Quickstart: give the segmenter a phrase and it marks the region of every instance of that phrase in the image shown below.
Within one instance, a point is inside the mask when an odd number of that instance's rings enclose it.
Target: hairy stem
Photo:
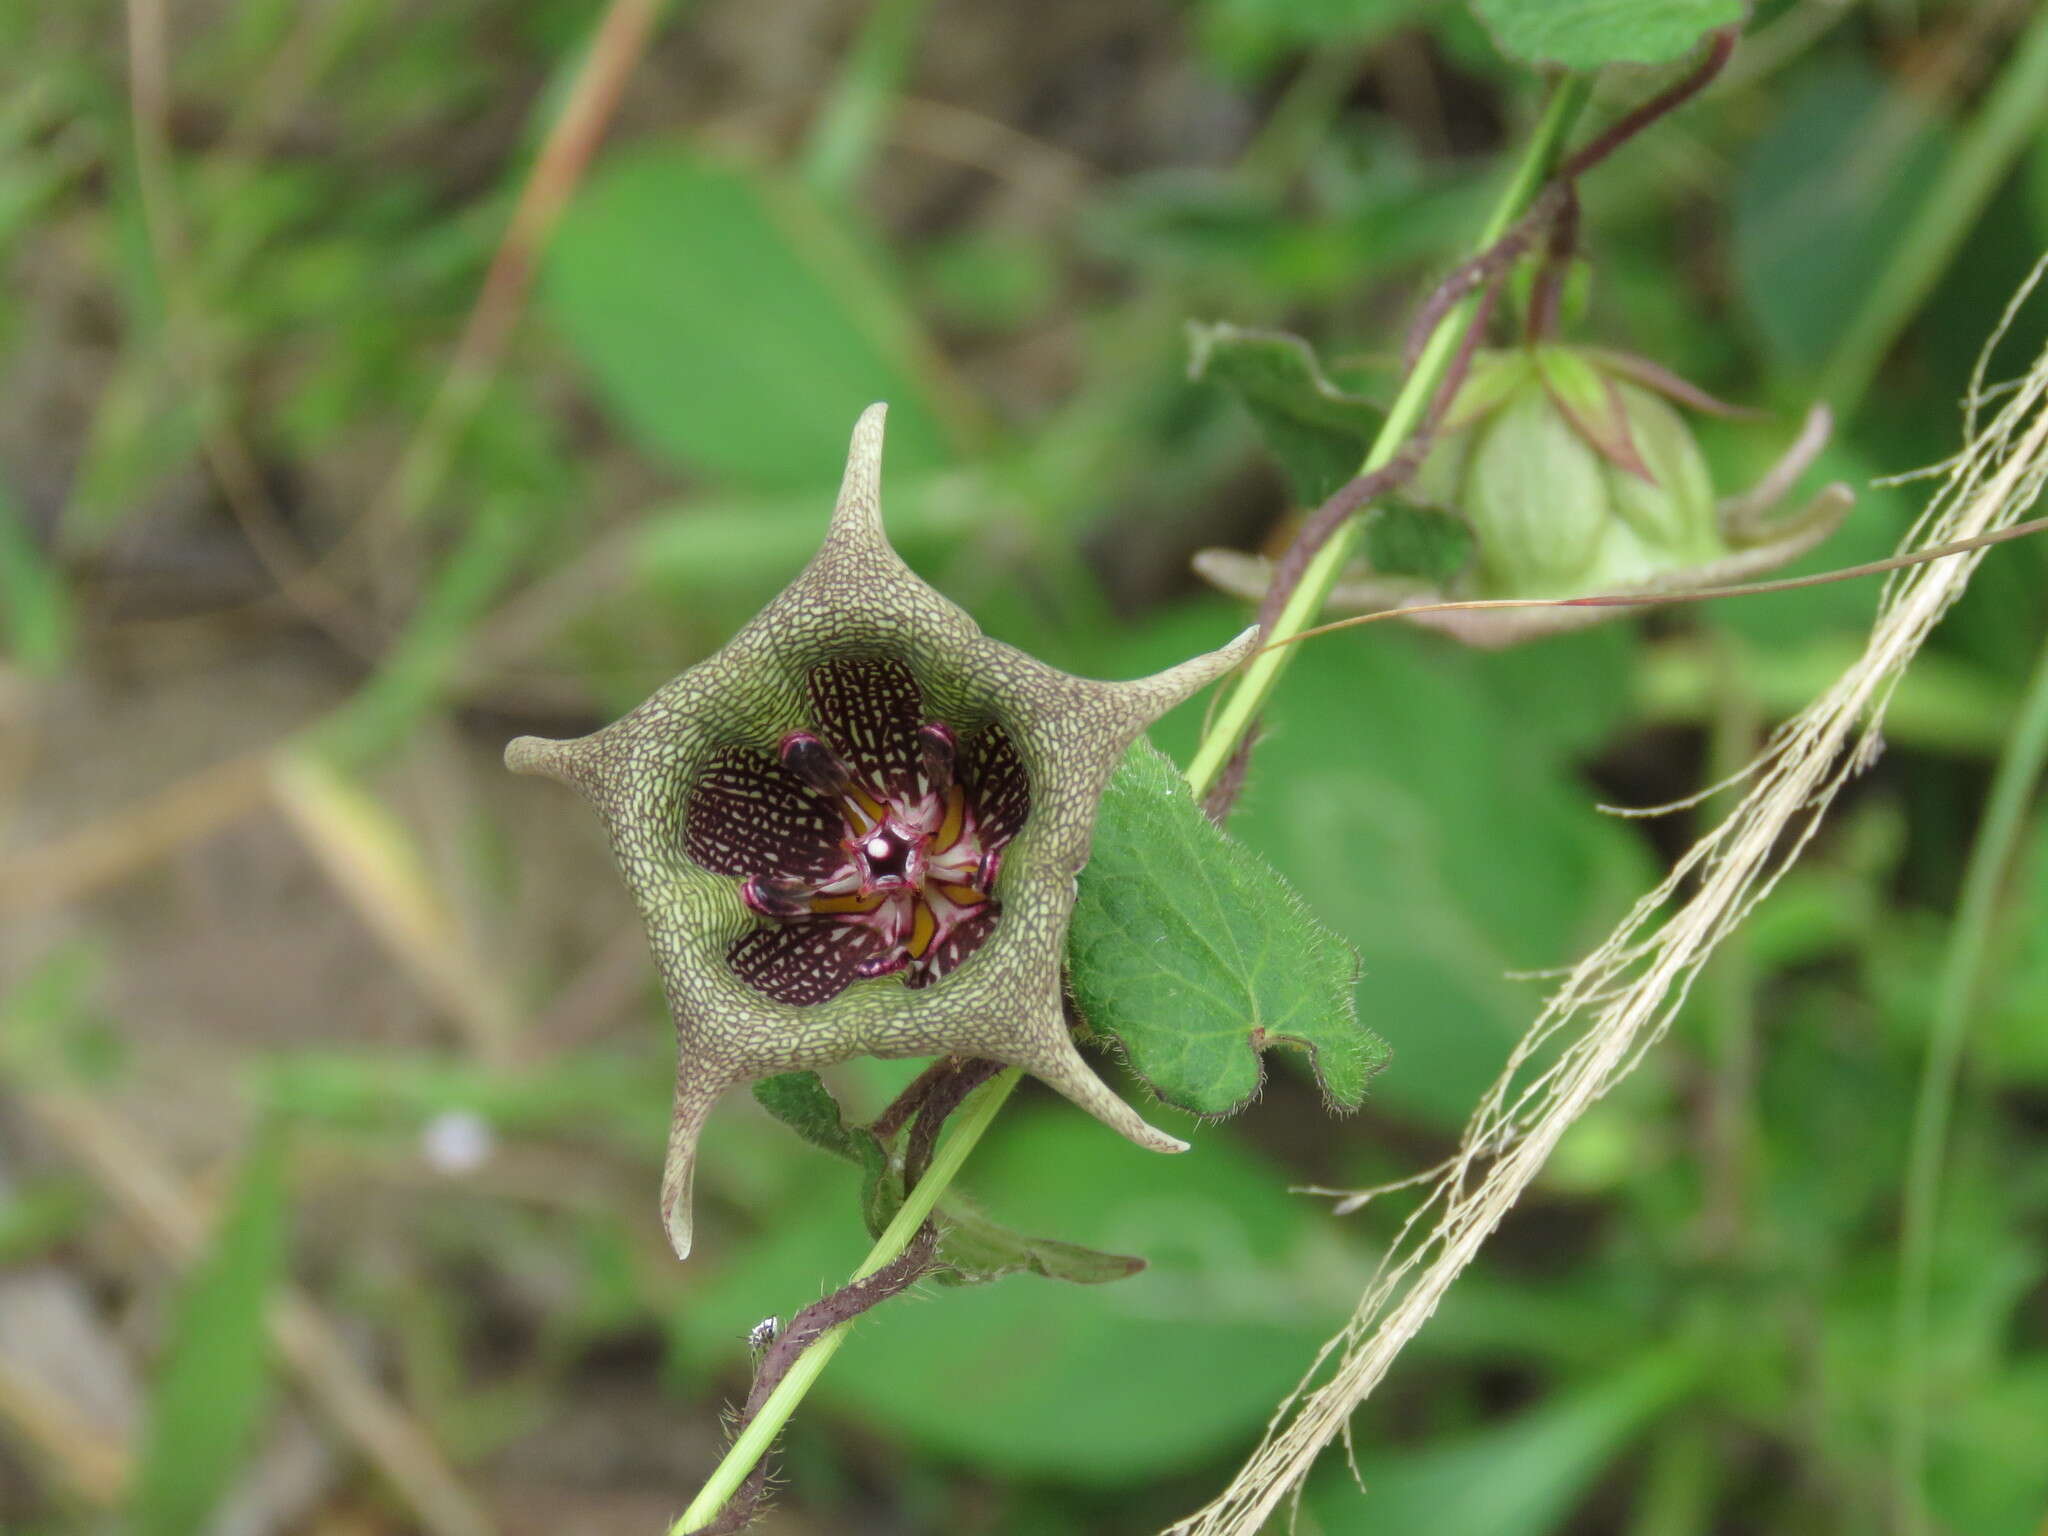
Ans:
[[[1470,295],[1457,304],[1431,334],[1363,462],[1363,475],[1387,466],[1417,426],[1457,350],[1478,301]],[[1218,712],[1185,773],[1196,799],[1204,799],[1225,768],[1291,659],[1289,647],[1265,650],[1249,665]],[[1589,91],[1585,81],[1572,77],[1555,89],[1519,166],[1476,244],[1481,253],[1498,242],[1538,191]],[[1283,641],[1312,622],[1353,552],[1361,532],[1354,518],[1325,542],[1289,596],[1272,626],[1268,644]]]
[[[2034,792],[2048,761],[2048,645],[2044,647],[1998,765],[1964,875],[1961,894],[1942,963],[1911,1130],[1903,1195],[1899,1277],[1894,1326],[1896,1363],[1893,1425],[1895,1529],[1916,1536],[1929,1528],[1922,1487],[1927,1436],[1926,1343],[1937,1224],[1949,1126],[1968,1021],[1981,984],[1997,908]]]
[[[685,1536],[709,1526],[767,1451],[844,1340],[851,1324],[842,1323],[823,1334],[800,1356],[736,1440],[683,1516],[671,1527],[670,1536]],[[898,1258],[907,1249],[1021,1077],[1020,1069],[1008,1068],[977,1092],[964,1108],[950,1137],[941,1145],[928,1171],[907,1193],[905,1201],[854,1275],[856,1281],[874,1274]]]

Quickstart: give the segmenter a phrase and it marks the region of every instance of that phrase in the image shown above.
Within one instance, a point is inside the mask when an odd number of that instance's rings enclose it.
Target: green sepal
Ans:
[[[1574,350],[1559,346],[1540,346],[1534,349],[1537,370],[1553,404],[1584,440],[1613,465],[1654,485],[1656,479],[1645,465],[1632,437],[1629,415],[1615,381]]]

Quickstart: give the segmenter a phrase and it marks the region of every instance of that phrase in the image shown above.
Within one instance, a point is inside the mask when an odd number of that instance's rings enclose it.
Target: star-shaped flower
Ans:
[[[887,543],[878,507],[884,407],[875,405],[857,423],[843,485],[823,546],[803,572],[717,654],[684,672],[615,724],[575,741],[519,737],[506,750],[509,767],[572,784],[597,806],[645,921],[679,1033],[679,1067],[661,1207],[678,1256],[691,1246],[690,1190],[697,1138],[713,1104],[728,1088],[770,1074],[875,1056],[981,1055],[1026,1069],[1142,1147],[1182,1151],[1107,1088],[1078,1053],[1063,1016],[1061,970],[1077,875],[1087,860],[1099,799],[1127,748],[1151,721],[1249,655],[1256,631],[1156,676],[1122,683],[1074,678],[982,634],[966,613],[913,575]]]

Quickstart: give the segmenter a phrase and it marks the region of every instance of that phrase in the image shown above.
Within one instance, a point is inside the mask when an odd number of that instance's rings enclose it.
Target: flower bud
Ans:
[[[1648,389],[1605,369],[1593,355],[1548,344],[1479,356],[1448,414],[1446,427],[1409,490],[1412,497],[1465,518],[1476,537],[1475,565],[1463,577],[1472,597],[1565,596],[1635,587],[1673,571],[1717,561],[1730,552],[1720,533],[1707,465],[1687,425],[1673,408]]]
[[[1649,361],[1607,351],[1539,343],[1476,353],[1429,451],[1399,498],[1461,519],[1470,530],[1473,550],[1464,566],[1442,583],[1353,563],[1326,605],[1334,613],[1365,613],[1470,599],[1541,599],[1606,594],[1651,596],[1741,581],[1793,560],[1825,539],[1844,517],[1853,498],[1845,486],[1828,485],[1795,515],[1773,519],[1772,510],[1824,445],[1832,422],[1825,407],[1814,406],[1799,437],[1754,490],[1717,502],[1707,464],[1678,406],[1724,414],[1737,413]],[[1618,617],[1622,607],[1417,612],[1414,620],[1477,646],[1497,647]],[[1227,550],[1203,550],[1195,558],[1196,571],[1221,589],[1257,600],[1272,580],[1272,561]]]

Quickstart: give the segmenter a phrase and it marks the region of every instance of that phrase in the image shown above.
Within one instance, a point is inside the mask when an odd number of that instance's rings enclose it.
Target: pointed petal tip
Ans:
[[[1097,1120],[1143,1149],[1163,1153],[1177,1153],[1189,1150],[1189,1144],[1152,1126],[1098,1077],[1073,1045],[1070,1037],[1061,1034],[1062,1047],[1048,1058],[1027,1066],[1028,1070]]]
[[[692,1251],[693,1233],[689,1203],[686,1197],[673,1204],[666,1197],[663,1202],[663,1224],[673,1252],[679,1261],[686,1261]]]
[[[699,1138],[713,1107],[728,1083],[722,1076],[704,1076],[687,1054],[679,1057],[677,1081],[660,1195],[660,1211],[664,1230],[679,1261],[687,1259],[693,1248],[693,1183]]]
[[[528,735],[516,738],[507,745],[504,754],[504,761],[507,768],[514,773],[547,777],[566,782],[571,781],[570,752],[573,743]]]
[[[1244,629],[1227,644],[1211,652],[1202,653],[1160,673],[1127,682],[1105,685],[1120,698],[1123,707],[1141,728],[1208,685],[1227,675],[1248,660],[1258,647],[1260,630],[1255,624]]]
[[[887,405],[879,401],[866,408],[858,418],[851,437],[844,475],[827,537],[827,550],[872,549],[887,547],[881,516],[881,474]]]
[[[701,1119],[687,1127],[680,1119],[673,1128],[660,1195],[660,1212],[664,1231],[678,1260],[687,1260],[693,1248],[692,1192],[697,1132],[701,1127]]]

